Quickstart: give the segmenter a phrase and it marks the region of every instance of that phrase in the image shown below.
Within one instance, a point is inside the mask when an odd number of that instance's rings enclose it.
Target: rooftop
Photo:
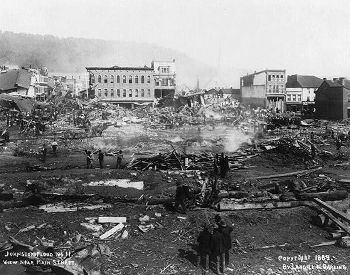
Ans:
[[[153,69],[149,67],[146,66],[142,67],[127,67],[114,66],[110,67],[86,67],[86,70],[90,71],[91,70],[114,70],[112,71],[121,70],[140,70],[149,71],[153,71]]]
[[[2,91],[6,91],[15,89],[18,87],[22,87],[28,89],[29,89],[31,81],[31,77],[32,73],[28,72],[27,70],[21,69],[14,69],[0,74],[0,90]]]
[[[320,78],[314,76],[304,75],[299,75],[295,74],[297,75],[292,75],[288,76],[286,86],[286,88],[317,88],[322,84],[323,80]]]

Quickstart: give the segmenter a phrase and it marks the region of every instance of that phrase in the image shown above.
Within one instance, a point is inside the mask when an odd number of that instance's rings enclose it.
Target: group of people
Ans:
[[[92,169],[93,167],[93,155],[96,154],[98,155],[99,167],[101,169],[105,168],[104,167],[104,160],[105,152],[104,154],[100,148],[99,150],[98,150],[94,152],[86,150],[85,149],[86,161],[86,168],[88,169]],[[122,167],[122,163],[123,155],[122,150],[119,150],[119,152],[111,154],[114,156],[118,156],[117,157],[116,169],[121,169]]]
[[[215,215],[215,223],[211,226],[207,223],[204,224],[203,229],[199,234],[197,240],[198,243],[197,266],[201,266],[205,271],[209,271],[209,267],[210,263],[213,263],[213,267],[216,271],[217,274],[221,274],[221,272],[225,272],[229,264],[229,258],[230,250],[232,246],[231,234],[233,230],[232,226],[226,224],[219,215]],[[212,231],[211,233],[210,227],[212,227]]]
[[[42,155],[42,161],[45,162],[46,162],[47,156],[47,152],[48,152],[45,142],[43,145],[42,151],[41,149]],[[55,155],[56,157],[57,153],[58,144],[55,138],[51,144],[53,155]]]

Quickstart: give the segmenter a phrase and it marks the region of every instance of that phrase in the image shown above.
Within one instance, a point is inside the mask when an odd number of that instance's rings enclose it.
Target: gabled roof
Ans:
[[[330,80],[325,80],[324,83],[326,83],[331,87],[340,87],[344,86],[346,89],[350,90],[350,80],[344,79],[344,85],[341,84],[340,80],[334,80],[336,81]]]
[[[29,89],[31,81],[31,77],[32,73],[28,72],[27,70],[21,69],[20,70],[14,69],[16,70],[11,70],[5,73],[1,73],[0,76],[0,91],[6,91],[15,89],[18,87],[22,87],[28,89]]]
[[[319,78],[314,76],[302,75],[289,75],[287,79],[286,88],[317,88],[322,84],[323,80]]]

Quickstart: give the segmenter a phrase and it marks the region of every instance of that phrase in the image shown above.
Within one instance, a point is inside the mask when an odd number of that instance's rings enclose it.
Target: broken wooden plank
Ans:
[[[337,243],[337,241],[332,241],[328,242],[324,242],[316,245],[311,245],[310,247],[314,248],[315,247],[319,247],[324,246],[333,245]]]
[[[98,217],[98,223],[126,223],[126,217]]]
[[[289,201],[285,202],[277,201],[268,202],[260,203],[247,203],[239,204],[241,203],[231,202],[226,200],[222,200],[218,205],[218,211],[239,210],[260,209],[271,209],[286,208],[290,208],[304,206],[310,206],[304,202],[306,201]]]
[[[254,180],[267,179],[276,178],[287,177],[301,175],[306,175],[317,171],[323,168],[321,167],[317,167],[319,168],[316,168],[308,170],[301,170],[293,172],[288,173],[278,174],[273,175],[263,176],[248,178],[248,180]]]
[[[106,232],[99,237],[101,239],[106,239],[114,234],[119,231],[123,229],[124,225],[121,223],[119,224]]]
[[[307,192],[298,194],[295,196],[300,200],[310,200],[313,198],[318,198],[324,201],[330,201],[343,200],[347,198],[348,196],[348,192],[345,190],[335,190],[337,191],[328,192],[324,192],[306,193]]]
[[[328,211],[324,209],[321,209],[322,212],[331,220],[341,229],[347,233],[349,236],[350,234],[350,227],[349,227],[340,221]]]
[[[327,210],[331,213],[336,217],[341,219],[349,223],[350,223],[350,218],[347,214],[343,213],[342,212],[338,210],[321,200],[317,198],[314,198],[313,201],[320,206]]]

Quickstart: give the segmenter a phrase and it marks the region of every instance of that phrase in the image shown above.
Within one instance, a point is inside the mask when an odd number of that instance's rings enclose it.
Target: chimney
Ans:
[[[340,84],[344,86],[346,78],[344,77],[340,77],[339,80]]]
[[[338,79],[339,78],[333,78],[333,82],[336,82]]]
[[[328,80],[326,79],[328,78],[323,78],[324,81]]]

